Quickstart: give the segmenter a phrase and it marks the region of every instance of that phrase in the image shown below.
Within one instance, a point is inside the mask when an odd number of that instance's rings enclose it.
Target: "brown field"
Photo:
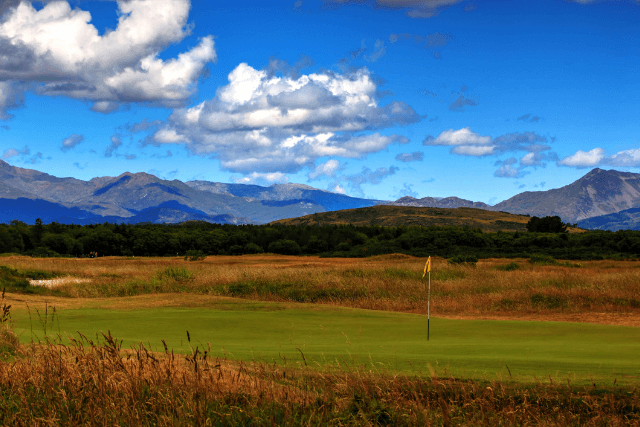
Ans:
[[[180,258],[35,259],[28,257],[8,257],[1,260],[0,264],[23,270],[39,270],[56,273],[59,284],[51,289],[44,289],[36,296],[14,295],[10,298],[29,300],[58,297],[56,304],[61,307],[67,303],[75,305],[91,299],[170,293],[184,296],[192,293],[210,297],[237,297],[255,300],[287,302],[309,302],[370,309],[427,314],[427,278],[422,279],[424,259],[401,255],[392,255],[362,259],[299,257],[269,255],[249,256],[209,256],[205,261],[187,262]],[[640,261],[591,261],[544,266],[532,265],[526,260],[484,259],[475,266],[451,266],[444,259],[434,258],[431,274],[431,314],[435,316],[460,318],[552,320],[640,326]],[[514,262],[520,267],[511,272],[498,269]],[[150,298],[148,303],[157,304],[157,298]]]

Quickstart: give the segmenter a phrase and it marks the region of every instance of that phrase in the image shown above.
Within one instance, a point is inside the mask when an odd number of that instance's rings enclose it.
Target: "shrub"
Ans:
[[[239,245],[231,245],[227,251],[227,253],[230,255],[241,255],[244,253],[243,246]]]
[[[541,265],[553,265],[557,264],[557,261],[552,257],[548,255],[536,254],[532,254],[529,260],[530,264]]]
[[[184,259],[190,261],[196,261],[203,260],[207,257],[206,256],[201,250],[188,250],[186,254]]]
[[[259,254],[264,253],[264,251],[262,247],[254,243],[248,243],[243,247],[243,252],[246,254]]]
[[[295,241],[282,239],[271,243],[268,247],[268,252],[284,255],[298,255],[301,253],[301,249],[299,245]]]
[[[460,264],[473,265],[475,266],[478,260],[479,259],[475,256],[471,255],[456,255],[448,260],[449,265],[450,264]]]
[[[516,270],[521,268],[521,267],[518,263],[514,262],[510,262],[509,264],[497,266],[496,268],[497,270],[506,271],[511,271]]]
[[[158,271],[157,276],[158,279],[169,279],[177,281],[186,281],[194,279],[194,275],[186,269],[182,268],[167,267],[163,270]]]

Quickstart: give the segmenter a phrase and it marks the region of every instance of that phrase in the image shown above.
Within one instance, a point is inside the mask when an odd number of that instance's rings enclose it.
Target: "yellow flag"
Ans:
[[[430,272],[431,266],[431,259],[429,255],[428,259],[425,264],[424,271],[422,278],[424,278],[427,272]]]

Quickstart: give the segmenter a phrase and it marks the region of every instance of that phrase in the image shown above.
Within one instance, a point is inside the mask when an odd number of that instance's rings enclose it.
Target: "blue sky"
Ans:
[[[230,2],[189,0],[71,1],[32,2],[7,0],[0,2],[0,158],[13,165],[81,179],[144,171],[166,179],[269,184],[285,182],[301,183],[354,196],[388,200],[406,196],[457,197],[494,204],[523,191],[547,190],[571,183],[594,167],[636,172],[640,166],[640,1],[539,0],[534,1],[428,0]]]

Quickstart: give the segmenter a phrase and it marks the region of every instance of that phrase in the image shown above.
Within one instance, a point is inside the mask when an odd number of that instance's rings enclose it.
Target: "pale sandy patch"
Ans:
[[[65,284],[70,283],[84,283],[92,281],[87,279],[68,277],[64,277],[62,278],[51,279],[45,280],[29,280],[30,285],[35,286],[41,286],[45,287],[52,288]]]

